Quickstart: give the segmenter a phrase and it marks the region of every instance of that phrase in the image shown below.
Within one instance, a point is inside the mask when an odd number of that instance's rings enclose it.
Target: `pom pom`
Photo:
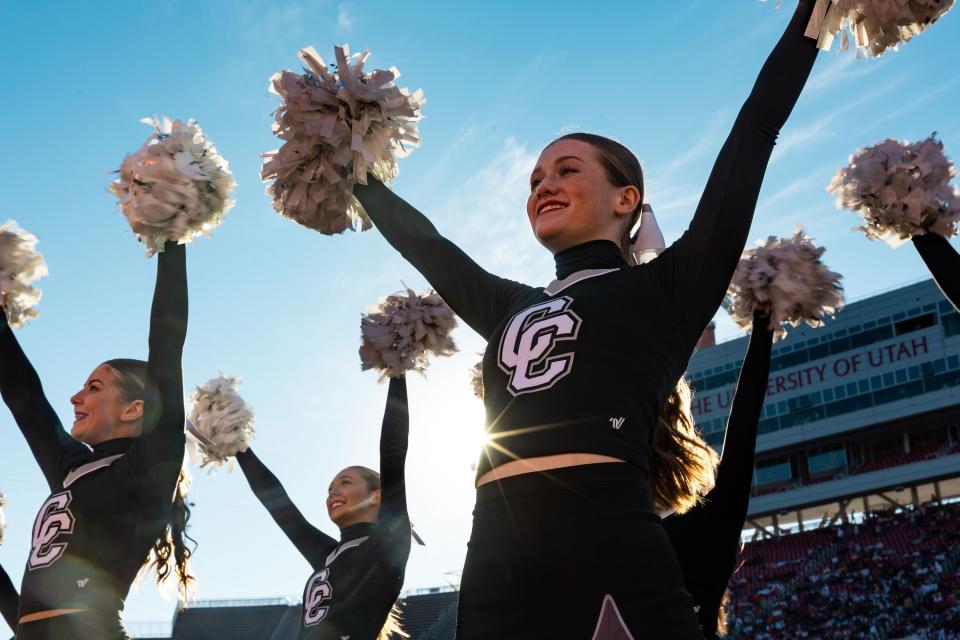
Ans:
[[[137,237],[147,245],[147,256],[162,251],[165,241],[176,241],[182,244],[189,242],[199,233],[208,237],[234,203],[228,196],[236,184],[227,164],[193,119],[185,123],[164,117],[162,121],[147,118],[141,121],[154,127],[154,131],[141,148],[124,159],[119,170],[120,177],[110,184],[111,191],[120,198],[119,206]]]
[[[447,356],[456,352],[457,348],[450,334],[457,325],[455,315],[438,294],[431,292],[420,295],[409,289],[386,297],[361,318],[362,340],[360,350],[362,370],[375,369],[381,373],[380,380],[390,377],[399,377],[409,371],[424,372],[430,355]]]
[[[829,271],[820,259],[826,248],[814,246],[810,238],[799,229],[794,236],[783,238],[770,237],[758,248],[745,250],[734,274],[728,294],[727,309],[736,323],[743,329],[751,326],[755,309],[760,305],[769,309],[770,317],[769,328],[774,331],[775,339],[787,334],[781,323],[797,326],[802,322],[818,327],[824,316],[832,316],[843,304],[843,293],[839,274]]]
[[[38,239],[33,235],[21,229],[12,220],[0,225],[0,298],[10,326],[15,328],[23,326],[27,320],[37,317],[38,313],[35,308],[41,297],[41,291],[31,284],[48,273],[44,258],[36,250]]]
[[[388,185],[398,174],[397,158],[407,155],[421,142],[416,122],[421,119],[420,110],[426,103],[420,90],[413,93],[394,84],[400,73],[394,68],[366,73],[363,68],[370,51],[351,56],[347,45],[335,47],[336,64],[331,71],[313,47],[302,49],[298,55],[306,65],[302,74],[286,70],[271,76],[270,87],[282,100],[275,114],[274,133],[284,142],[280,148],[263,154],[262,180],[275,180],[266,192],[272,196],[274,210],[299,223],[327,235],[337,234],[349,229],[370,229],[370,219],[352,193],[354,183],[367,184],[368,173]]]
[[[221,375],[196,388],[189,398],[193,404],[188,430],[197,438],[202,468],[207,465],[220,466],[229,458],[247,450],[250,438],[254,435],[254,412],[238,394],[239,379],[232,377],[226,377]]]
[[[0,544],[2,544],[4,539],[6,523],[3,508],[6,504],[6,497],[1,488],[0,491]]]
[[[485,396],[485,390],[482,373],[482,366],[483,364],[482,359],[470,368],[471,374],[471,383],[474,394],[479,399],[483,400]]]
[[[841,47],[846,50],[850,47],[851,38],[857,50],[857,55],[878,56],[891,49],[895,50],[900,43],[906,42],[932,25],[954,5],[954,0],[831,0],[817,0],[806,34],[818,41],[817,47],[829,51],[837,35],[841,34]]]
[[[954,166],[943,152],[943,145],[934,135],[922,141],[912,144],[891,139],[858,151],[851,157],[849,166],[839,169],[826,189],[837,196],[837,205],[859,214],[866,224],[856,228],[862,230],[869,239],[882,239],[895,248],[913,236],[934,232],[948,238],[956,233],[960,212],[960,192],[948,182],[958,174]]]

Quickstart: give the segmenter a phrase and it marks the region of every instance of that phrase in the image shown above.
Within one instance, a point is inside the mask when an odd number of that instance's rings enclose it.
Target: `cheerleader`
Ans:
[[[803,36],[814,3],[803,0],[764,66],[719,155],[688,231],[655,261],[638,267],[629,265],[629,231],[641,212],[643,180],[636,156],[617,142],[591,134],[566,135],[544,149],[532,174],[527,214],[535,235],[555,256],[558,278],[547,287],[531,287],[490,275],[441,235],[425,217],[376,180],[353,191],[385,238],[426,277],[457,314],[488,341],[483,370],[489,441],[477,472],[478,497],[461,587],[458,637],[462,640],[498,638],[702,637],[675,555],[655,509],[651,489],[659,479],[649,477],[649,441],[663,402],[675,387],[704,328],[721,303],[745,243],[760,186],[777,135],[792,110],[817,56],[816,42]]]
[[[352,466],[341,470],[328,486],[326,505],[329,517],[340,529],[339,541],[311,525],[290,499],[279,481],[250,449],[236,455],[239,465],[256,496],[314,571],[304,587],[300,640],[385,640],[400,630],[394,607],[402,586],[411,544],[411,530],[406,505],[404,470],[408,436],[407,392],[405,377],[391,377],[380,439],[380,473],[362,466]]]
[[[52,492],[39,509],[33,528],[32,545],[22,581],[16,635],[18,640],[77,638],[127,639],[119,618],[130,586],[143,566],[156,565],[158,583],[174,572],[182,590],[193,580],[187,569],[186,527],[189,513],[179,486],[185,444],[181,357],[188,321],[185,247],[169,242],[160,255],[150,325],[148,362],[126,359],[109,360],[93,370],[80,391],[71,398],[75,419],[69,435],[45,396],[40,381],[0,311],[0,392],[21,430]]]

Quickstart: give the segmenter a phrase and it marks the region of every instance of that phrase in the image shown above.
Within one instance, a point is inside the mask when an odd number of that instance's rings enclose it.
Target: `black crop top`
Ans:
[[[488,342],[483,362],[487,430],[490,440],[478,468],[478,476],[512,459],[576,452],[610,455],[647,470],[651,430],[668,393],[675,387],[704,328],[721,303],[744,246],[767,163],[778,134],[800,94],[818,53],[814,41],[803,35],[811,5],[803,0],[781,39],[765,63],[720,152],[688,230],[653,262],[635,267],[626,266],[616,245],[607,241],[589,242],[556,254],[558,280],[545,288],[527,286],[489,274],[440,233],[421,213],[374,179],[353,190],[384,238],[425,276],[453,310]]]
[[[19,616],[52,609],[91,609],[113,613],[122,610],[126,593],[153,545],[170,520],[171,505],[184,454],[184,417],[181,357],[186,332],[187,306],[185,247],[169,243],[158,257],[158,271],[150,325],[148,376],[157,385],[161,406],[156,424],[145,424],[142,437],[107,440],[92,449],[69,436],[46,398],[39,379],[0,312],[0,391],[29,445],[52,491],[38,512],[32,531],[32,544],[21,587]]]

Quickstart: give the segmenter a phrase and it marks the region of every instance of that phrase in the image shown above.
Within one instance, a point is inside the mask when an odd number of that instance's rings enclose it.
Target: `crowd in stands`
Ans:
[[[862,522],[805,532],[747,544],[743,551],[743,566],[731,582],[730,640],[750,639],[763,640],[806,638],[828,640],[875,639],[960,640],[960,503],[870,513]]]

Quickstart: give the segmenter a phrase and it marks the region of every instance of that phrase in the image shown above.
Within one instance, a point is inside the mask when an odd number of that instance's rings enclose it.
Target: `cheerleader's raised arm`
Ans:
[[[681,333],[683,348],[692,350],[704,328],[721,304],[747,238],[765,171],[779,133],[793,109],[814,64],[818,51],[815,41],[805,36],[804,32],[813,10],[814,0],[800,0],[790,23],[760,71],[751,93],[742,107],[730,133],[717,158],[689,229],[650,266],[656,270],[667,297],[675,302],[674,318]]]

